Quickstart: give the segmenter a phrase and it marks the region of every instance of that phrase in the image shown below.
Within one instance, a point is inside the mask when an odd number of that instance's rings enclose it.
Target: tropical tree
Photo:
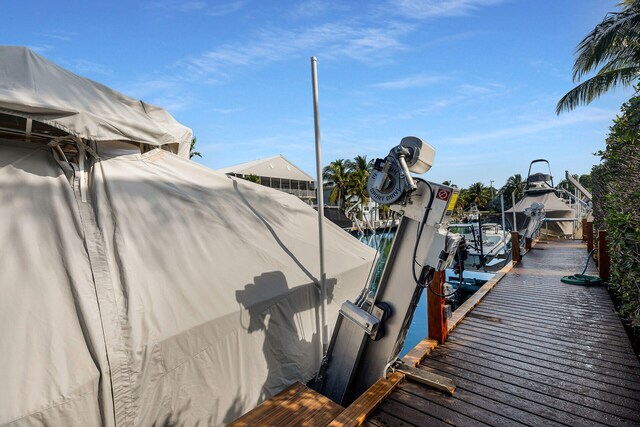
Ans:
[[[351,168],[351,163],[349,160],[337,159],[323,169],[323,182],[331,188],[329,196],[329,203],[336,203],[340,208],[344,207],[347,194],[350,168]]]
[[[556,112],[569,111],[582,104],[587,104],[617,85],[630,86],[640,77],[640,0],[624,0],[619,4],[623,10],[607,14],[602,22],[595,27],[580,43],[576,49],[576,59],[573,69],[573,82],[578,82],[586,75],[601,66],[595,75],[581,83],[561,98],[556,107]]]
[[[478,206],[479,209],[485,209],[491,198],[490,189],[480,182],[476,182],[470,186],[467,190],[468,196],[468,200],[467,200],[469,204],[474,203]]]
[[[201,152],[195,151],[195,146],[197,141],[197,137],[196,139],[195,135],[191,141],[190,146],[189,159],[191,159],[195,156],[202,158]]]
[[[505,196],[505,203],[507,206],[511,206],[511,195],[514,194],[516,202],[520,200],[523,196],[526,186],[526,182],[522,178],[521,174],[515,174],[507,179],[505,185],[501,188],[499,192]]]
[[[350,164],[348,182],[347,195],[357,200],[356,203],[368,203],[369,197],[367,186],[367,182],[370,174],[370,163],[367,161],[366,156],[356,156]]]

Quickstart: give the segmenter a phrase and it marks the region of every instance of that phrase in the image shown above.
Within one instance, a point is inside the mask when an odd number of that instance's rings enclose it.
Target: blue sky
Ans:
[[[560,180],[566,168],[575,173],[587,173],[599,159],[592,154],[604,146],[604,140],[621,104],[632,95],[631,89],[618,90],[585,107],[556,117],[555,102],[572,87],[571,74],[575,46],[618,2],[607,0],[488,0],[274,1],[235,1],[173,0],[82,2],[30,0],[6,6],[0,36],[3,44],[30,46],[45,57],[77,73],[169,110],[178,120],[194,130],[205,165],[214,169],[281,153],[313,176],[315,169],[313,123],[309,57],[318,56],[323,163],[360,154],[380,158],[405,135],[417,135],[436,148],[435,166],[424,177],[437,182],[451,180],[462,187],[478,181],[499,186],[513,173],[525,174],[530,160],[542,157],[550,160],[554,175]]]

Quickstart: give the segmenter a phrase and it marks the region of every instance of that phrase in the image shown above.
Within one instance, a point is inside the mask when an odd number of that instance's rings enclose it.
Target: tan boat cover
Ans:
[[[172,151],[188,158],[192,134],[191,130],[177,122],[168,112],[163,109],[126,96],[103,85],[75,74],[41,57],[26,47],[0,46],[0,112],[23,117],[45,123],[81,138],[96,141],[122,140],[148,144],[154,146],[171,146]]]
[[[576,217],[577,213],[560,199],[554,192],[550,191],[545,193],[535,193],[527,194],[511,208],[504,212],[510,214],[515,210],[517,223],[516,227],[517,231],[526,228],[526,222],[528,218],[525,214],[525,209],[529,208],[535,202],[540,203],[544,205],[545,218],[552,219],[572,219]],[[547,221],[542,226],[540,230],[541,233],[556,237],[568,237],[572,235],[574,225],[573,221]]]
[[[297,380],[306,382],[320,366],[317,212],[294,196],[221,174],[158,148],[141,155],[135,146],[122,143],[97,143],[99,159],[89,171],[89,201],[80,201],[78,178],[69,183],[47,146],[0,139],[0,241],[4,244],[0,264],[0,345],[0,424],[77,426],[150,425],[154,422],[185,425],[224,425]],[[327,277],[329,286],[328,323],[330,336],[341,302],[355,298],[365,283],[374,251],[325,220]]]

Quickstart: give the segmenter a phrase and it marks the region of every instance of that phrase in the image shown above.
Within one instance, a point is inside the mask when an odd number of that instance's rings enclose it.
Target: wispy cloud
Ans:
[[[165,109],[172,112],[185,110],[191,106],[193,99],[192,95],[184,89],[180,82],[167,77],[166,79],[154,79],[144,80],[125,86],[121,91],[134,98],[142,100],[151,104],[161,106]]]
[[[38,35],[53,39],[55,39],[61,41],[71,41],[74,36],[76,36],[76,33],[71,32],[63,30],[54,30],[50,31],[37,33]]]
[[[221,114],[231,114],[241,112],[245,110],[244,108],[215,108],[211,111]]]
[[[457,87],[458,92],[468,95],[473,96],[480,95],[484,95],[494,93],[498,90],[504,89],[504,85],[493,83],[484,85],[470,84],[463,84]]]
[[[101,64],[94,62],[86,60],[80,59],[69,61],[68,65],[71,69],[80,74],[90,74],[107,75],[112,75],[113,73],[111,69]]]
[[[342,23],[328,23],[296,31],[279,29],[259,31],[250,41],[239,44],[227,44],[186,60],[186,66],[201,77],[213,74],[225,74],[226,70],[232,67],[253,65],[259,62],[264,63],[280,61],[296,55],[315,53],[326,59],[349,58],[365,62],[383,59],[385,54],[408,48],[400,41],[400,37],[410,31],[411,26],[390,24],[378,27],[363,27]]]
[[[44,44],[40,44],[42,45],[30,45],[26,47],[28,47],[35,52],[41,54],[45,52],[49,51],[53,49],[53,45]]]
[[[466,15],[473,11],[482,7],[497,5],[504,2],[506,0],[390,0],[391,12],[408,18],[419,19],[424,19],[438,17],[445,17]]]
[[[240,10],[244,4],[244,1],[240,0],[232,1],[225,3],[217,3],[214,5],[209,5],[207,1],[199,0],[182,1],[176,0],[157,0],[145,3],[144,7],[149,10],[179,12],[189,13],[190,12],[196,12],[203,13],[210,16],[223,16]]]
[[[443,82],[449,79],[447,76],[424,74],[417,75],[410,76],[399,79],[373,84],[372,87],[382,89],[401,89],[421,87]]]
[[[215,17],[227,15],[237,12],[244,6],[244,1],[234,1],[228,3],[216,5],[208,9],[206,13],[210,16],[217,16]]]
[[[324,14],[325,12],[330,11],[335,12],[336,8],[346,8],[346,6],[337,2],[330,3],[325,0],[303,0],[295,3],[289,13],[290,17],[294,19],[302,19],[315,17],[316,18]]]
[[[545,131],[561,128],[581,123],[601,121],[611,121],[615,116],[616,112],[607,110],[593,108],[570,114],[558,116],[538,117],[531,118],[528,123],[485,131],[447,138],[442,140],[442,144],[463,145],[493,141],[504,142],[512,139],[535,134]]]

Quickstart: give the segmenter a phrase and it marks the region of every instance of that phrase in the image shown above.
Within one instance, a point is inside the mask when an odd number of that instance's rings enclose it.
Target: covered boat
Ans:
[[[133,99],[63,69],[22,47],[0,47],[0,202],[1,209],[0,306],[0,425],[79,425],[225,424],[294,382],[310,380],[318,370],[322,353],[319,337],[321,333],[316,211],[294,196],[216,172],[187,160],[191,131],[174,120],[166,111]],[[341,302],[354,297],[365,284],[374,252],[326,220],[327,329],[329,337]]]
[[[536,163],[544,162],[549,166],[548,160],[538,159],[531,162],[523,198],[505,212],[512,215],[515,210],[516,222],[512,228],[519,231],[526,230],[532,220],[530,212],[542,209],[544,216],[544,224],[539,231],[548,237],[557,237],[564,238],[571,237],[575,232],[576,210],[567,204],[556,194],[556,190],[553,185],[553,179],[549,170],[549,174],[541,173],[531,173],[531,167]]]

